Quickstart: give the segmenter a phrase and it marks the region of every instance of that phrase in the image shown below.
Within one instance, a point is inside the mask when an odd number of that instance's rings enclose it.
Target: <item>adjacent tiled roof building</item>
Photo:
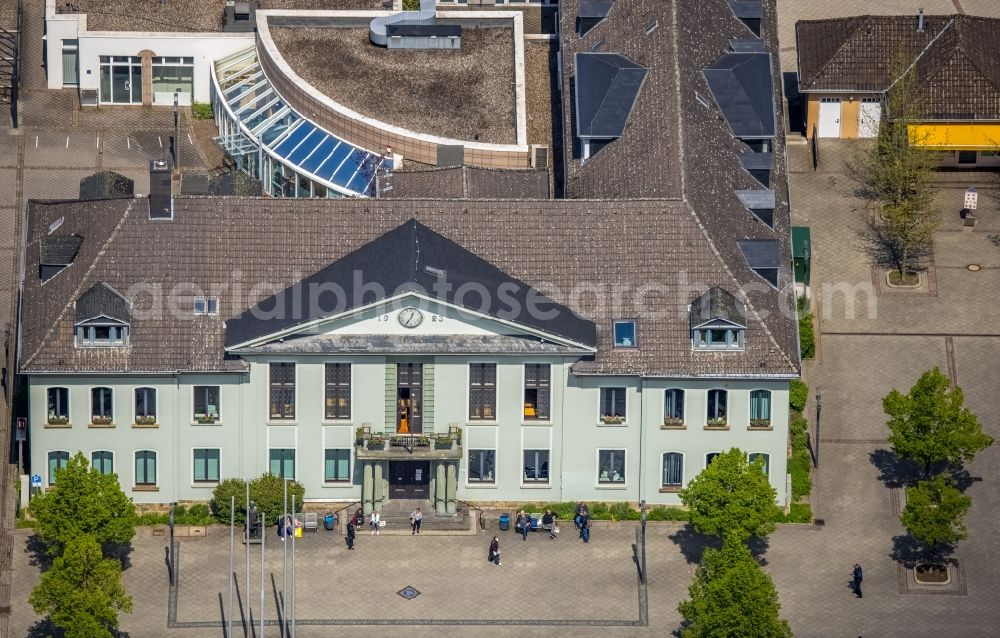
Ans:
[[[1000,40],[1000,19],[965,15],[932,15],[920,16],[867,16],[798,22],[796,28],[800,92],[885,92],[903,73],[916,73],[917,96],[927,117],[937,119],[1000,119],[1000,57],[997,53],[997,44]]]

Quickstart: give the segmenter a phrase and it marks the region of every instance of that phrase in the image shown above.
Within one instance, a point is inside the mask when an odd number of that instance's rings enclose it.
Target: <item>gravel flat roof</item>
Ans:
[[[502,144],[516,144],[514,73],[514,42],[512,28],[463,29],[461,49],[457,51],[435,50],[392,50],[371,45],[366,28],[322,28],[270,27],[270,33],[285,60],[302,79],[339,103],[363,115],[416,132],[463,140]]]

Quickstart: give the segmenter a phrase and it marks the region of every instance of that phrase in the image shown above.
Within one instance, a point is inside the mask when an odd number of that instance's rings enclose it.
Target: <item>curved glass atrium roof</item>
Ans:
[[[255,47],[220,60],[215,65],[215,75],[219,92],[216,102],[222,105],[231,119],[240,123],[241,140],[226,139],[223,144],[230,151],[247,152],[252,146],[262,146],[265,152],[296,171],[347,195],[374,196],[376,170],[380,168],[391,169],[391,160],[342,140],[304,118],[289,107],[269,82],[260,66]]]

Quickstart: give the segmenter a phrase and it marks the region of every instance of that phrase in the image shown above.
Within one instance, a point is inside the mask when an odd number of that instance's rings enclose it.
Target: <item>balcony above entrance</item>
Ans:
[[[450,426],[448,433],[426,434],[390,434],[372,433],[370,426],[362,426],[358,431],[355,443],[356,449],[356,458],[360,460],[453,460],[462,458],[462,430],[456,426]]]

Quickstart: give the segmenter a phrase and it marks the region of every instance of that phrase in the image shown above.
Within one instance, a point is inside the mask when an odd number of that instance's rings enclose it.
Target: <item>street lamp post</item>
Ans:
[[[641,548],[641,563],[642,581],[644,585],[647,582],[646,567],[646,530],[647,512],[646,501],[641,499],[640,503],[641,525],[641,536],[640,540]]]
[[[179,127],[179,92],[174,93],[173,107],[174,129],[174,162],[176,170],[180,170],[181,161]]]

